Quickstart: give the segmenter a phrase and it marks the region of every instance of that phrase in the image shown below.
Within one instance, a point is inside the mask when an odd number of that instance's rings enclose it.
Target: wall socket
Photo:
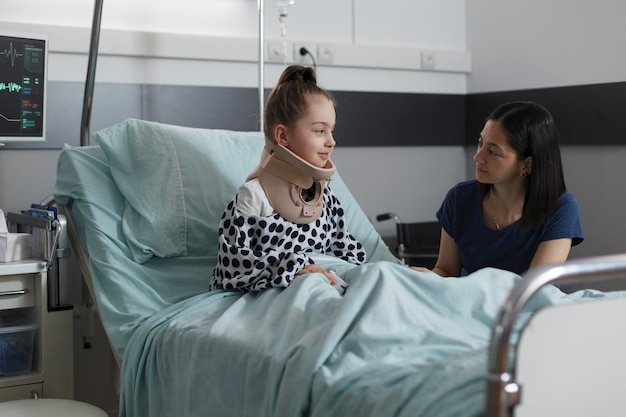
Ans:
[[[319,44],[317,48],[317,64],[324,65],[333,64],[335,58],[334,54],[334,50],[332,46],[328,44]]]
[[[293,51],[294,57],[294,62],[301,65],[312,65],[314,60],[317,61],[317,57],[316,55],[317,49],[315,43],[305,42],[294,42],[294,47]],[[301,55],[300,51],[302,47],[306,48],[313,57],[313,59],[309,54]]]
[[[421,69],[424,70],[432,70],[436,68],[436,60],[435,53],[431,51],[421,51]]]
[[[283,63],[288,63],[293,62],[293,48],[291,42],[275,41],[269,41],[267,44],[267,48],[266,52],[267,54],[266,61],[270,62]]]

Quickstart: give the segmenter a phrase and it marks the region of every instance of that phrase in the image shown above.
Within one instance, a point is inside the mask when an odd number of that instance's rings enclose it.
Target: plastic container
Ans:
[[[0,377],[12,376],[30,373],[32,370],[32,365],[34,350],[33,348],[35,332],[38,327],[37,323],[24,317],[16,312],[0,312]]]

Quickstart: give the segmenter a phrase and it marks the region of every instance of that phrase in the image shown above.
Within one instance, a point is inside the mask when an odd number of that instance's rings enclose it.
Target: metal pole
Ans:
[[[94,14],[93,17],[89,55],[86,81],[85,86],[83,106],[81,126],[81,135],[80,146],[89,146],[89,130],[95,80],[96,64],[98,52],[99,39],[103,4],[103,0],[95,0]]]
[[[259,75],[258,86],[259,112],[259,128],[262,133],[264,130],[264,67],[264,0],[258,0],[258,23],[259,29],[258,42],[258,71]]]

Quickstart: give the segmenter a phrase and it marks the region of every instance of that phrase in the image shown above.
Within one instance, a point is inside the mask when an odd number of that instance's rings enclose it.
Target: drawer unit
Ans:
[[[41,397],[43,394],[43,383],[35,383],[33,384],[20,385],[6,388],[0,388],[0,401],[10,401],[15,400],[30,399],[36,397],[34,396]]]
[[[35,306],[35,275],[31,274],[17,274],[15,275],[0,276],[0,310],[31,307]]]
[[[43,260],[27,259],[19,261],[0,263],[0,402],[11,400],[26,399],[36,396],[41,397],[73,399],[73,316],[71,308],[50,308],[48,293],[48,264]]]

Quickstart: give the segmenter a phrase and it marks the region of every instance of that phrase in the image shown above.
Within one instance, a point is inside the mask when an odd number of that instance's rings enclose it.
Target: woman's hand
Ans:
[[[431,270],[425,267],[411,266],[410,265],[410,269],[420,272],[432,272]]]
[[[328,280],[331,285],[337,284],[337,280],[336,280],[335,276],[325,269],[320,266],[316,264],[311,264],[306,266],[295,275],[301,275],[311,273],[320,273],[324,275]]]

